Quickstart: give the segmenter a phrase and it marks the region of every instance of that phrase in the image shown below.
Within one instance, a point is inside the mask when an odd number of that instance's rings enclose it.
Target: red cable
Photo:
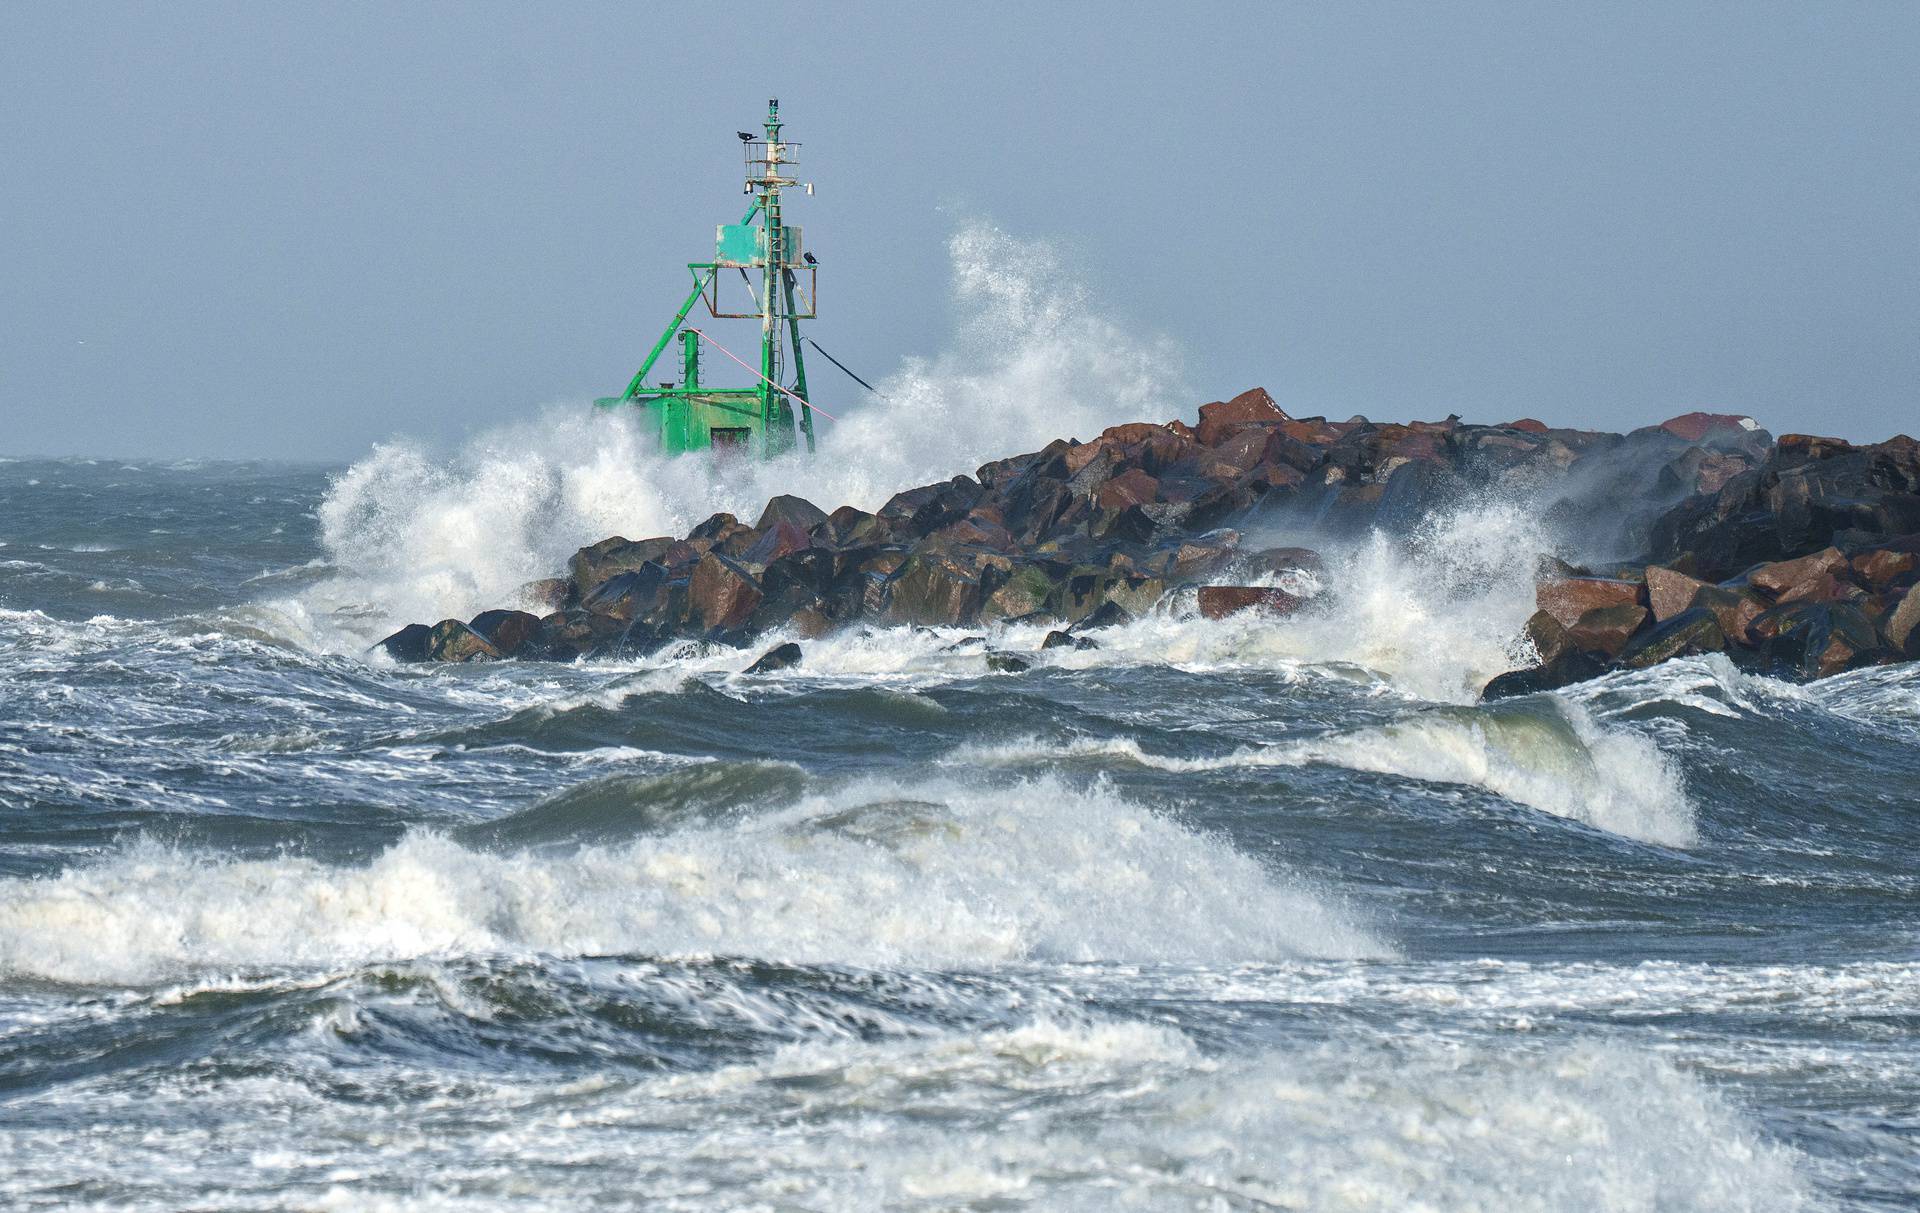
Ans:
[[[815,404],[767,378],[756,369],[739,358],[699,328],[689,325],[686,329],[694,333],[760,379],[784,394],[800,402],[802,406],[831,420],[839,420]]]

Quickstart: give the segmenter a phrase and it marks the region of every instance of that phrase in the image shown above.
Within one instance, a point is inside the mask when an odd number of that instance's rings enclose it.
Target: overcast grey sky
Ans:
[[[1128,331],[1175,340],[1201,400],[1262,383],[1297,414],[1513,418],[1622,429],[1695,408],[1753,413],[1769,426],[1871,438],[1920,426],[1920,3],[1366,4],[841,5],[7,4],[0,16],[0,452],[350,457],[395,432],[446,440],[551,402],[619,390],[679,299],[685,268],[740,211],[738,143],[777,94],[821,192],[794,207],[825,267],[820,342],[857,369],[882,373],[949,336],[947,237],[962,217],[1055,244]]]

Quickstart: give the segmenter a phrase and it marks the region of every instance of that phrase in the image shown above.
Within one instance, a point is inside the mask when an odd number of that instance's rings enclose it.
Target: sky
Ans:
[[[1769,428],[1871,440],[1920,424],[1920,3],[1367,3],[1317,4],[139,4],[17,3],[0,10],[0,453],[351,459],[396,434],[443,442],[564,402],[619,392],[683,295],[687,269],[743,208],[739,142],[777,95],[817,194],[788,208],[822,262],[820,343],[868,379],[950,346],[954,322],[949,237],[974,222],[1047,247],[1128,340],[1168,342],[1196,403],[1262,384],[1296,416],[1513,419],[1622,430],[1695,409],[1752,414]]]

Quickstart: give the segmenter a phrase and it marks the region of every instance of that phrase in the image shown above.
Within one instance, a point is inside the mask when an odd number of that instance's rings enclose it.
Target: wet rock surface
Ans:
[[[1746,417],[1694,413],[1624,435],[1548,427],[1529,418],[1503,425],[1295,418],[1259,388],[1200,408],[1196,424],[1135,422],[992,462],[967,475],[899,492],[873,512],[783,495],[768,501],[753,525],[717,513],[681,537],[608,538],[577,551],[563,576],[527,585],[516,609],[402,628],[375,647],[403,662],[642,656],[677,640],[745,646],[766,632],[807,640],[856,623],[976,628],[1012,621],[1053,623],[1044,648],[1078,647],[1086,632],[1174,606],[1212,619],[1280,617],[1308,609],[1325,570],[1316,550],[1246,543],[1246,535],[1310,534],[1338,542],[1379,531],[1418,543],[1419,528],[1450,506],[1490,495],[1532,501],[1573,545],[1603,532],[1636,562],[1589,569],[1544,561],[1536,614],[1525,630],[1539,661],[1493,681],[1489,696],[1538,690],[1688,654],[1723,652],[1747,668],[1806,679],[1920,654],[1920,444],[1904,436],[1866,447],[1802,434],[1774,439]]]

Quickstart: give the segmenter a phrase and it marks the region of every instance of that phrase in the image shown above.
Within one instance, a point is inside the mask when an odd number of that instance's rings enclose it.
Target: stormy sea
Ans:
[[[1101,425],[1189,408],[1178,384],[1085,352],[1118,345],[1088,310],[1038,295],[991,232],[956,241],[963,297],[998,330],[1031,335],[989,366],[957,349],[902,369],[817,462],[727,470],[654,458],[628,422],[561,405],[447,450],[395,441],[346,467],[80,458],[0,461],[0,1205],[10,1209],[1886,1210],[1920,1202],[1920,669],[1885,666],[1795,687],[1701,657],[1490,704],[1476,690],[1515,661],[1537,554],[1564,544],[1524,502],[1488,501],[1430,521],[1413,543],[1375,536],[1328,549],[1322,615],[1204,620],[1175,604],[1003,674],[957,631],[860,628],[810,643],[804,666],[750,678],[742,652],[681,643],[639,661],[398,666],[368,648],[400,621],[472,611],[606,534],[654,535],[781,490],[852,503]]]

